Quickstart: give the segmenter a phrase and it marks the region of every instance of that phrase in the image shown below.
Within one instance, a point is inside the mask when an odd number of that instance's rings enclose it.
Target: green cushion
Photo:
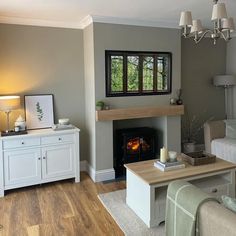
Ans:
[[[225,195],[221,196],[222,201],[224,206],[229,209],[236,213],[236,199],[234,198],[229,197]]]

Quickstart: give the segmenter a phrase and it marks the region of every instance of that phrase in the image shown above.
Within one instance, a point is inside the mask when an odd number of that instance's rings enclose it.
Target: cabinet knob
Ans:
[[[44,159],[46,159],[45,155],[43,158]]]
[[[38,156],[38,160],[41,160],[40,156],[39,158]]]
[[[60,141],[63,139],[59,138],[57,139]]]
[[[24,145],[24,141],[23,140],[21,144]]]

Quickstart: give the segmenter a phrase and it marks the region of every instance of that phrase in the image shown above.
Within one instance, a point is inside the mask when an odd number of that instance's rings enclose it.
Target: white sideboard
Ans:
[[[28,134],[24,135],[19,135],[4,137],[0,137],[0,197],[4,196],[4,191],[10,189],[39,184],[65,179],[70,178],[75,178],[75,182],[80,182],[80,167],[79,134],[80,130],[76,128],[74,129],[59,131],[54,131],[51,129],[45,129],[28,131]]]

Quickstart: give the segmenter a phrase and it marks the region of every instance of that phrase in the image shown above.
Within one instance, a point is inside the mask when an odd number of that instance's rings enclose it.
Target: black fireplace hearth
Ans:
[[[137,127],[139,128],[120,129],[115,131],[114,144],[114,166],[116,178],[125,175],[125,171],[124,164],[129,163],[147,160],[155,159],[156,155],[156,130],[152,128],[146,127]]]

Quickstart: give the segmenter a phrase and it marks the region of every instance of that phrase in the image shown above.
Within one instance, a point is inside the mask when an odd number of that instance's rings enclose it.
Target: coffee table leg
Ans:
[[[126,202],[129,207],[142,219],[145,224],[149,227],[157,226],[160,222],[157,222],[155,215],[156,215],[155,198],[155,188],[141,180],[141,179],[134,174],[128,170],[127,171],[127,189]]]

